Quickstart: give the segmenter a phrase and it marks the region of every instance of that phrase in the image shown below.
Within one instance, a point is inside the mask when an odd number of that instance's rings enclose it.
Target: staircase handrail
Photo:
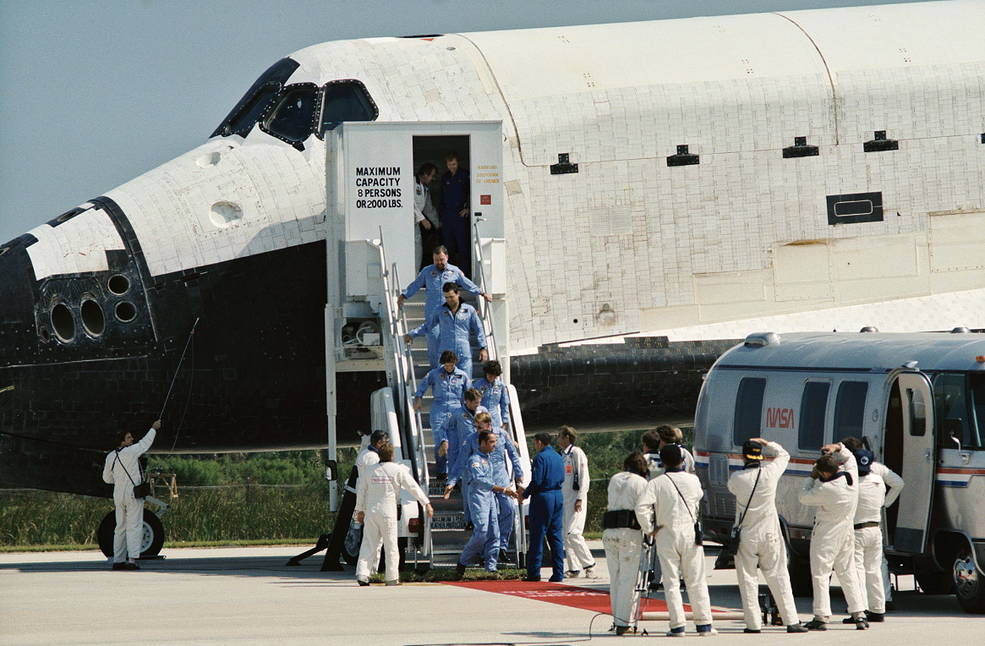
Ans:
[[[409,326],[407,322],[406,313],[403,309],[397,307],[397,318],[395,322],[395,331],[403,360],[405,389],[405,393],[408,415],[414,418],[417,431],[416,436],[415,451],[418,455],[423,466],[424,476],[427,476],[427,463],[422,432],[424,427],[421,412],[413,407],[413,400],[418,386],[416,377],[411,349],[404,341],[404,335],[408,333]],[[394,280],[399,289],[400,284],[397,263],[393,263],[392,268]]]
[[[408,331],[408,325],[405,310],[397,306],[397,318],[395,322],[395,336],[403,358],[401,362],[405,371],[404,386],[405,410],[408,417],[414,420],[413,426],[415,430],[414,450],[417,457],[417,464],[421,465],[417,477],[418,482],[429,492],[429,478],[423,434],[424,425],[420,410],[416,409],[413,404],[415,394],[418,386],[414,366],[413,357],[410,347],[404,342],[404,336]],[[430,560],[432,554],[431,519],[424,513],[422,545],[424,549],[424,556]],[[392,270],[398,295],[400,283],[397,263],[392,263]],[[391,294],[387,293],[387,300],[390,302]]]
[[[480,219],[476,218],[473,222],[473,245],[474,259],[473,266],[478,266],[478,285],[482,293],[491,294],[490,287],[484,273],[480,238],[478,223]],[[480,317],[487,329],[487,350],[490,360],[497,359],[495,330],[491,309],[484,299],[479,297],[479,311]],[[526,553],[526,536],[523,530],[523,505],[518,503],[514,532],[518,553]],[[526,442],[521,421],[521,424],[510,423],[510,433],[515,443]],[[508,386],[507,391],[508,404],[512,412],[514,407],[511,405],[518,401],[510,395],[510,391],[515,392],[515,388]],[[510,419],[520,420],[518,416]],[[518,427],[521,432],[517,432]]]
[[[486,332],[487,342],[487,351],[490,360],[498,358],[495,345],[496,338],[492,314],[488,305],[483,298],[479,297],[478,301],[480,317],[488,331]],[[478,285],[482,293],[491,294],[484,272],[482,260],[481,246],[477,220],[473,224],[473,231],[474,235],[472,235],[474,258],[473,266],[478,266],[479,276]]]
[[[380,241],[366,241],[372,246],[376,247],[380,262],[386,332],[390,351],[387,363],[392,367],[398,406],[401,411],[403,433],[402,444],[410,449],[410,455],[406,456],[411,462],[415,479],[426,491],[429,486],[426,457],[423,444],[423,425],[420,413],[413,408],[413,394],[416,390],[416,381],[410,349],[404,341],[404,335],[407,331],[406,315],[395,304],[396,295],[389,278],[392,270],[394,283],[400,285],[396,262],[388,267],[382,227],[380,227]],[[431,558],[431,519],[422,511],[423,530],[422,545],[425,557]]]

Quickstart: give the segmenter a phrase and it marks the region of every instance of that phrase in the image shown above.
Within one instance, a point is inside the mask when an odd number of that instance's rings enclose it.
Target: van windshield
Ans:
[[[965,448],[980,449],[985,448],[985,374],[972,374],[970,377],[970,391],[975,422],[970,431],[967,443],[964,444]]]

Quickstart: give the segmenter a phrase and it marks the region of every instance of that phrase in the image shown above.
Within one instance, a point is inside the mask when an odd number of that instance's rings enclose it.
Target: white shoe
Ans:
[[[596,574],[595,573],[593,568],[587,568],[584,570],[584,574],[585,578],[592,579],[596,579],[598,578]]]
[[[679,631],[680,632],[668,631],[666,634],[667,637],[685,637],[687,633],[683,630]]]
[[[714,628],[712,628],[708,631],[700,632],[695,633],[701,637],[716,636],[720,633]]]

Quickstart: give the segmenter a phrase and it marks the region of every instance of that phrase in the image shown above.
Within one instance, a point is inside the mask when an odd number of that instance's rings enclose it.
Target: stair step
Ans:
[[[464,514],[460,512],[457,515],[452,513],[445,514],[436,512],[431,520],[431,526],[432,532],[447,530],[464,530]]]

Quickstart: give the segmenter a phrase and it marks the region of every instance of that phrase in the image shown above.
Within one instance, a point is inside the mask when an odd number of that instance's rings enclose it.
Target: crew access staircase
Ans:
[[[461,489],[456,486],[448,500],[444,499],[445,481],[434,478],[436,456],[429,414],[432,398],[431,392],[424,393],[422,411],[414,411],[413,402],[418,384],[430,369],[426,339],[419,337],[414,344],[405,344],[404,335],[424,322],[424,289],[397,308],[397,298],[404,283],[399,277],[396,263],[388,264],[383,239],[369,243],[376,248],[377,268],[370,267],[370,275],[379,275],[381,300],[379,307],[389,388],[392,392],[393,414],[385,421],[374,406],[374,428],[389,428],[395,441],[395,457],[411,467],[416,479],[428,493],[434,510],[434,518],[411,524],[411,539],[408,545],[413,551],[413,560],[419,564],[438,566],[454,566],[472,532],[466,528]],[[516,390],[508,384],[511,423],[508,434],[517,445],[526,478],[530,476],[530,464]],[[505,363],[506,358],[497,358],[493,320],[486,302],[462,291],[463,300],[476,308],[483,323],[489,357]],[[512,563],[522,565],[527,546],[523,505],[517,511],[509,552]],[[479,273],[474,282],[485,292],[480,245],[476,242],[473,249]],[[482,364],[478,359],[478,350],[473,350],[473,380],[482,376]]]

